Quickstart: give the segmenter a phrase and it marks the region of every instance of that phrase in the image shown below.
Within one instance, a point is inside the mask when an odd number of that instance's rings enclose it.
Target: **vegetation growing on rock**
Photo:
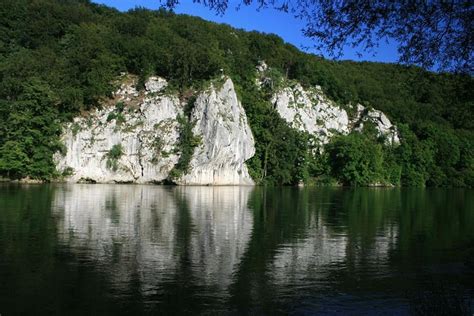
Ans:
[[[106,167],[114,172],[118,170],[118,162],[120,158],[123,154],[123,148],[121,144],[116,144],[112,146],[112,147],[107,153],[105,156],[107,158],[106,163]]]
[[[183,115],[178,116],[178,122],[180,125],[180,134],[176,150],[178,151],[180,155],[177,163],[170,172],[168,179],[168,181],[173,182],[180,178],[184,174],[188,171],[190,162],[195,148],[201,143],[201,139],[193,134],[193,128],[195,124],[191,119],[191,112],[195,102],[195,98],[191,98],[187,103],[185,107]]]

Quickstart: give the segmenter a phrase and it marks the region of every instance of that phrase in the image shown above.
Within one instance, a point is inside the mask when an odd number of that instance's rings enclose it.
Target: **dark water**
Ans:
[[[472,302],[474,295],[474,190],[352,189],[217,187],[173,187],[138,185],[0,185],[0,315],[35,314],[87,315],[92,314],[161,314],[165,313],[214,314],[405,314],[409,312],[411,298],[436,286],[453,289]]]

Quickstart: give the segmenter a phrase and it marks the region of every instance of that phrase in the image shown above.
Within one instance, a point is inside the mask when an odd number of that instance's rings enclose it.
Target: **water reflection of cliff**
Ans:
[[[340,274],[359,279],[364,278],[379,278],[389,277],[392,272],[389,264],[391,254],[396,247],[399,234],[399,226],[391,217],[391,213],[386,207],[396,204],[399,195],[392,191],[372,191],[368,194],[363,191],[354,193],[337,190],[303,191],[295,192],[301,201],[293,211],[299,215],[305,223],[305,230],[289,234],[281,243],[271,263],[273,281],[284,292],[289,289],[283,285],[296,284],[311,291],[318,289],[322,291],[335,291],[342,286],[335,279],[341,280]]]
[[[354,307],[353,302],[340,301],[357,293],[369,293],[366,297],[373,303],[375,299],[370,293],[395,298],[398,302],[389,304],[401,304],[407,288],[417,288],[419,278],[432,277],[437,270],[445,281],[449,278],[438,263],[447,258],[457,264],[465,259],[463,252],[452,250],[473,240],[474,212],[467,212],[474,204],[472,196],[462,191],[443,191],[384,189],[263,188],[235,187],[179,187],[112,185],[69,185],[56,189],[54,206],[59,244],[81,262],[85,260],[106,276],[114,295],[124,295],[145,305],[141,311],[154,312],[186,311],[196,313],[208,311],[275,314],[288,312],[298,308],[324,313],[342,305]],[[383,313],[386,303],[382,300],[377,308]],[[451,276],[464,273],[457,269]],[[359,297],[361,308],[365,304]]]
[[[474,204],[474,200],[464,191],[441,191],[386,189],[359,189],[355,190],[314,188],[301,189],[287,188],[261,189],[257,187],[248,203],[254,214],[254,230],[246,252],[243,256],[231,288],[231,306],[241,312],[252,310],[269,314],[289,311],[331,313],[337,310],[343,314],[355,308],[356,301],[361,313],[368,304],[358,296],[355,302],[350,300],[353,295],[366,295],[375,310],[390,314],[390,305],[403,305],[407,290],[423,287],[423,280],[438,277],[447,283],[459,281],[458,275],[465,273],[462,266],[463,251],[449,250],[449,259],[457,264],[449,269],[439,263],[446,260],[446,250],[463,246],[474,237],[474,212],[467,212]],[[341,306],[348,306],[346,312]],[[376,301],[375,292],[380,301]],[[246,302],[244,309],[241,302]]]
[[[343,292],[344,283],[352,276],[359,278],[366,276],[372,278],[388,276],[391,272],[389,265],[391,253],[396,246],[399,233],[398,223],[392,218],[393,212],[387,209],[387,204],[396,203],[400,196],[392,191],[375,191],[355,193],[337,189],[256,188],[248,204],[254,213],[254,230],[246,252],[243,257],[231,288],[231,297],[230,305],[239,312],[251,311],[258,313],[272,314],[287,311],[288,306],[297,306],[309,301]],[[247,302],[246,308],[242,308],[241,302]],[[254,289],[249,293],[248,288]]]
[[[55,213],[58,218],[59,241],[73,253],[95,262],[110,274],[112,286],[119,290],[128,290],[129,284],[138,282],[143,296],[159,295],[164,284],[173,283],[185,273],[187,282],[192,282],[193,286],[212,287],[215,292],[225,290],[231,282],[231,275],[247,245],[252,229],[252,215],[247,208],[247,201],[252,188],[248,187],[175,187],[112,185],[72,185],[56,192],[54,207]]]

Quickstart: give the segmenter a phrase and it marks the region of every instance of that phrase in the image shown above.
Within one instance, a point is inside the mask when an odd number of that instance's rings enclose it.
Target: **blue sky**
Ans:
[[[226,13],[222,16],[217,15],[204,6],[195,3],[191,0],[182,0],[180,4],[176,7],[175,12],[198,16],[204,19],[216,22],[229,24],[235,27],[247,30],[256,30],[261,32],[277,34],[286,41],[300,48],[305,47],[310,47],[315,44],[309,39],[303,36],[301,30],[304,26],[303,22],[295,18],[290,14],[285,13],[270,9],[266,9],[258,11],[255,6],[242,6],[239,11],[235,10],[236,4],[241,1],[229,0],[230,6]],[[374,55],[370,53],[364,53],[359,57],[356,50],[348,47],[343,52],[343,56],[339,59],[347,59],[359,61],[363,60],[385,62],[397,62],[397,49],[395,44],[382,42]],[[159,0],[91,0],[94,2],[117,8],[118,10],[125,11],[138,6],[153,9],[159,8],[160,4]],[[323,52],[323,55],[329,56]]]

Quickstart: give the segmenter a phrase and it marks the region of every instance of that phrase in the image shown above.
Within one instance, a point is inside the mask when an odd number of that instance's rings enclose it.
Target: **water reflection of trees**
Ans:
[[[327,272],[325,265],[333,264],[345,258],[346,253],[347,237],[344,229],[342,234],[336,231],[342,226],[338,223],[334,227],[334,232],[326,223],[335,218],[325,216],[339,206],[333,204],[332,199],[334,194],[334,190],[319,190],[315,191],[295,188],[275,188],[265,189],[257,188],[251,198],[249,204],[254,214],[254,227],[252,237],[235,276],[235,281],[230,289],[231,293],[230,305],[239,312],[262,312],[272,314],[276,312],[284,312],[288,304],[288,300],[301,298],[305,291],[305,287],[309,283],[304,279],[313,279]]]
[[[471,245],[474,238],[474,226],[473,197],[461,190],[357,189],[274,188],[265,190],[257,188],[249,201],[254,214],[254,230],[247,251],[243,257],[231,289],[232,297],[231,304],[236,310],[245,311],[251,310],[273,312],[307,303],[310,308],[324,308],[318,304],[332,294],[336,296],[346,293],[374,293],[402,297],[406,294],[406,289],[423,286],[416,275],[424,269],[422,278],[433,277],[433,268],[439,260],[449,261],[453,259],[439,249],[453,249],[461,263],[465,254],[457,249]],[[459,277],[464,271],[457,270],[453,277]],[[441,277],[447,280],[441,267],[439,271]]]

